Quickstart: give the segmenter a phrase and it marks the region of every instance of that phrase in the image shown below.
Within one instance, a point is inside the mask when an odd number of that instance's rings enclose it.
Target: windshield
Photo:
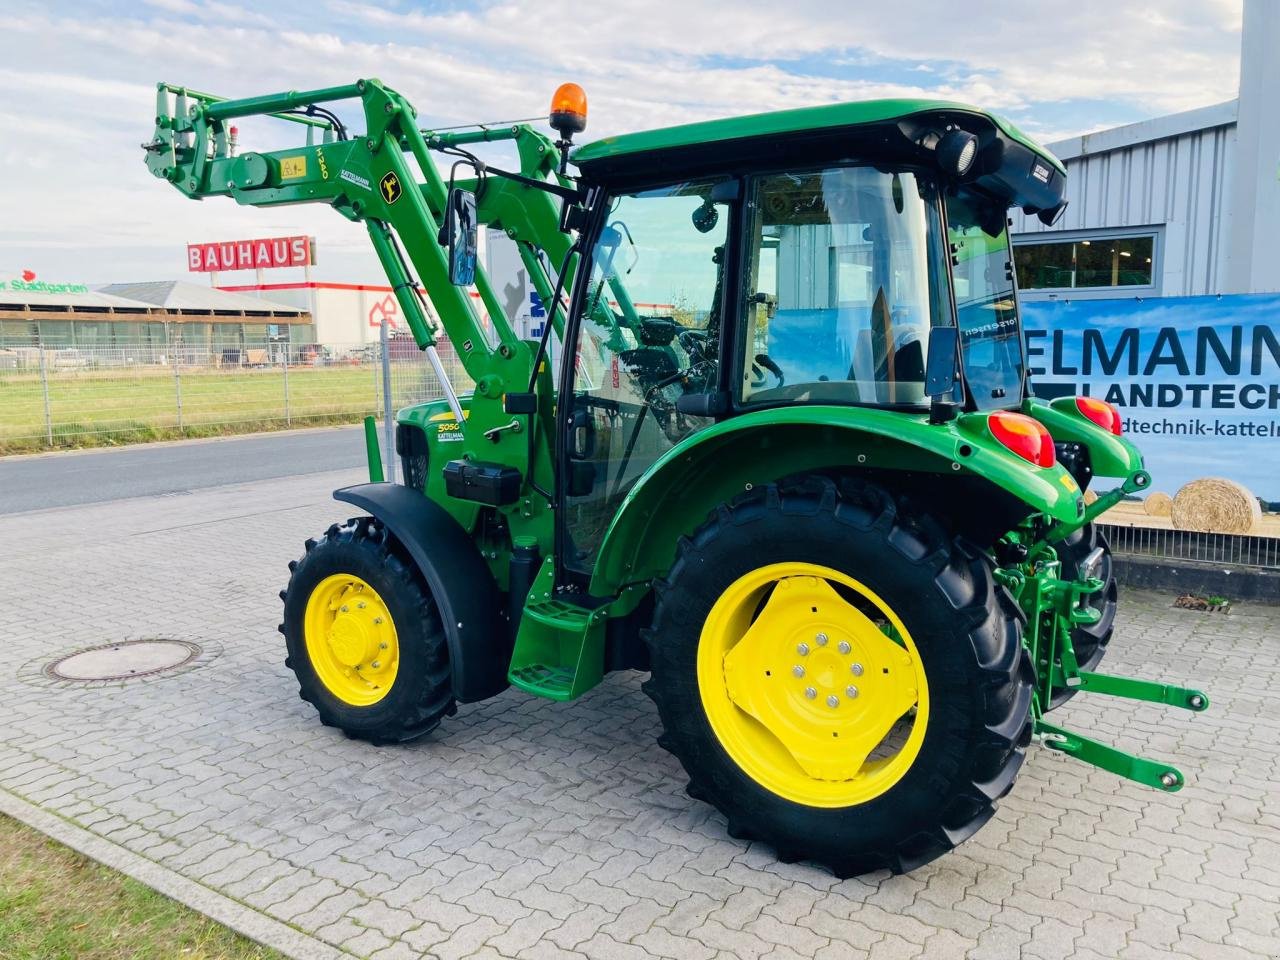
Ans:
[[[951,322],[939,213],[932,184],[907,171],[891,172],[862,165],[772,174],[756,179],[749,208],[748,264],[743,295],[746,332],[739,398],[750,403],[788,400],[874,404],[923,404],[925,359],[931,325]]]
[[[1005,208],[965,190],[947,198],[949,238],[953,253],[953,279],[965,379],[975,407],[980,410],[1018,405],[1022,399],[1024,375],[1024,354],[1019,325]]]

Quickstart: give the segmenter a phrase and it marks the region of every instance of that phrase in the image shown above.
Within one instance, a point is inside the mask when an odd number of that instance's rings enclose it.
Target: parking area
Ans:
[[[1064,725],[1180,765],[1190,782],[1181,793],[1165,796],[1037,748],[993,821],[956,852],[910,875],[840,881],[809,866],[776,864],[769,850],[729,838],[719,814],[687,797],[679,765],[656,745],[657,717],[635,674],[615,674],[576,703],[554,704],[512,692],[466,707],[422,742],[374,749],[320,725],[285,667],[276,596],[304,539],[346,515],[328,492],[361,477],[344,471],[7,516],[0,520],[0,571],[9,590],[0,627],[4,667],[0,672],[0,789],[170,873],[298,930],[298,956],[413,957],[772,958],[1016,958],[1245,960],[1280,955],[1280,607],[1238,605],[1226,616],[1173,609],[1170,596],[1127,593],[1108,669],[1202,687],[1214,702],[1204,716],[1083,696],[1058,713]],[[78,648],[151,636],[187,641],[202,651],[178,672],[124,682],[84,684],[49,677],[47,663]]]

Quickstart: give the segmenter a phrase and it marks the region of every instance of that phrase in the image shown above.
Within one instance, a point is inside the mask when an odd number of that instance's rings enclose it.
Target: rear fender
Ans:
[[[1023,405],[1023,412],[1042,423],[1056,441],[1076,442],[1085,445],[1090,453],[1090,463],[1094,476],[1127,479],[1145,468],[1143,458],[1137,446],[1127,439],[1116,435],[1085,417],[1076,406],[1074,397],[1061,397],[1048,402],[1035,398],[1028,398]]]
[[[507,688],[507,670],[510,654],[505,626],[498,621],[500,599],[495,581],[471,537],[444,508],[416,491],[398,484],[370,483],[335,490],[334,498],[354,505],[378,519],[406,549],[422,574],[440,611],[448,645],[454,696],[460,702],[472,702],[490,697]]]
[[[966,414],[946,424],[930,424],[926,415],[871,408],[812,405],[758,411],[721,422],[691,435],[656,461],[626,496],[603,539],[590,585],[592,595],[611,596],[624,587],[664,574],[674,559],[678,538],[695,530],[717,504],[728,501],[752,486],[797,473],[821,470],[873,471],[896,470],[977,477],[1054,519],[1073,523],[1085,509],[1078,486],[1062,466],[1036,467],[999,445],[987,431],[985,414]]]

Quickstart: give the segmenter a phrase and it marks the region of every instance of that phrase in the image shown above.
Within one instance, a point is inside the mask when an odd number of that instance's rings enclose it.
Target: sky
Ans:
[[[200,277],[186,273],[186,243],[306,233],[317,237],[317,278],[353,282],[382,279],[363,230],[323,207],[241,208],[228,198],[191,202],[146,171],[140,144],[152,136],[156,81],[165,80],[229,97],[330,86],[373,75],[409,97],[425,127],[544,116],[551,92],[566,79],[583,84],[590,100],[589,127],[581,142],[616,133],[766,110],[879,97],[918,96],[963,100],[1003,113],[1042,142],[1229,100],[1236,95],[1242,0],[1080,0],[1068,5],[948,0],[736,2],[731,5],[693,0],[615,0],[597,5],[563,0],[415,4],[402,0],[285,0],[253,5],[195,0],[56,0],[39,4],[9,1],[0,36],[0,278],[33,269],[43,281],[100,283]],[[294,125],[243,124],[241,150],[289,147]],[[226,274],[221,282],[253,282],[253,273]]]

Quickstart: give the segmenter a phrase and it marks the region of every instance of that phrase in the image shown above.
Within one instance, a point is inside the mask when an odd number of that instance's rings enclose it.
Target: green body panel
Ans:
[[[710,509],[754,485],[803,471],[838,468],[853,470],[913,470],[943,474],[979,475],[1055,521],[1074,522],[1084,513],[1079,488],[1062,467],[1036,468],[991,438],[985,413],[966,414],[946,424],[929,424],[927,415],[863,407],[805,405],[764,410],[737,416],[691,435],[655,462],[627,496],[604,537],[589,590],[595,596],[611,596],[623,586],[665,574],[674,557],[677,539],[702,523]]]
[[[1061,397],[1048,402],[1029,396],[1023,403],[1022,411],[1042,423],[1057,442],[1078,442],[1084,444],[1090,452],[1094,476],[1126,479],[1144,468],[1143,455],[1132,442],[1099,426],[1079,412],[1074,397]]]
[[[596,160],[717,142],[783,135],[825,128],[835,128],[891,121],[933,111],[967,112],[991,121],[1009,138],[1025,146],[1050,163],[1061,173],[1066,173],[1064,165],[1046,149],[1002,117],[963,103],[923,99],[884,99],[850,103],[842,103],[713,120],[609,137],[585,145],[573,153],[573,162],[585,166]]]
[[[446,494],[442,465],[450,460],[458,458],[463,440],[463,428],[456,422],[447,400],[438,400],[401,409],[396,413],[396,423],[420,428],[426,438],[428,449],[427,483],[424,493],[430,499],[441,505],[465,530],[472,531],[481,507],[478,503],[451,498]],[[459,396],[459,401],[469,421],[472,396]]]

